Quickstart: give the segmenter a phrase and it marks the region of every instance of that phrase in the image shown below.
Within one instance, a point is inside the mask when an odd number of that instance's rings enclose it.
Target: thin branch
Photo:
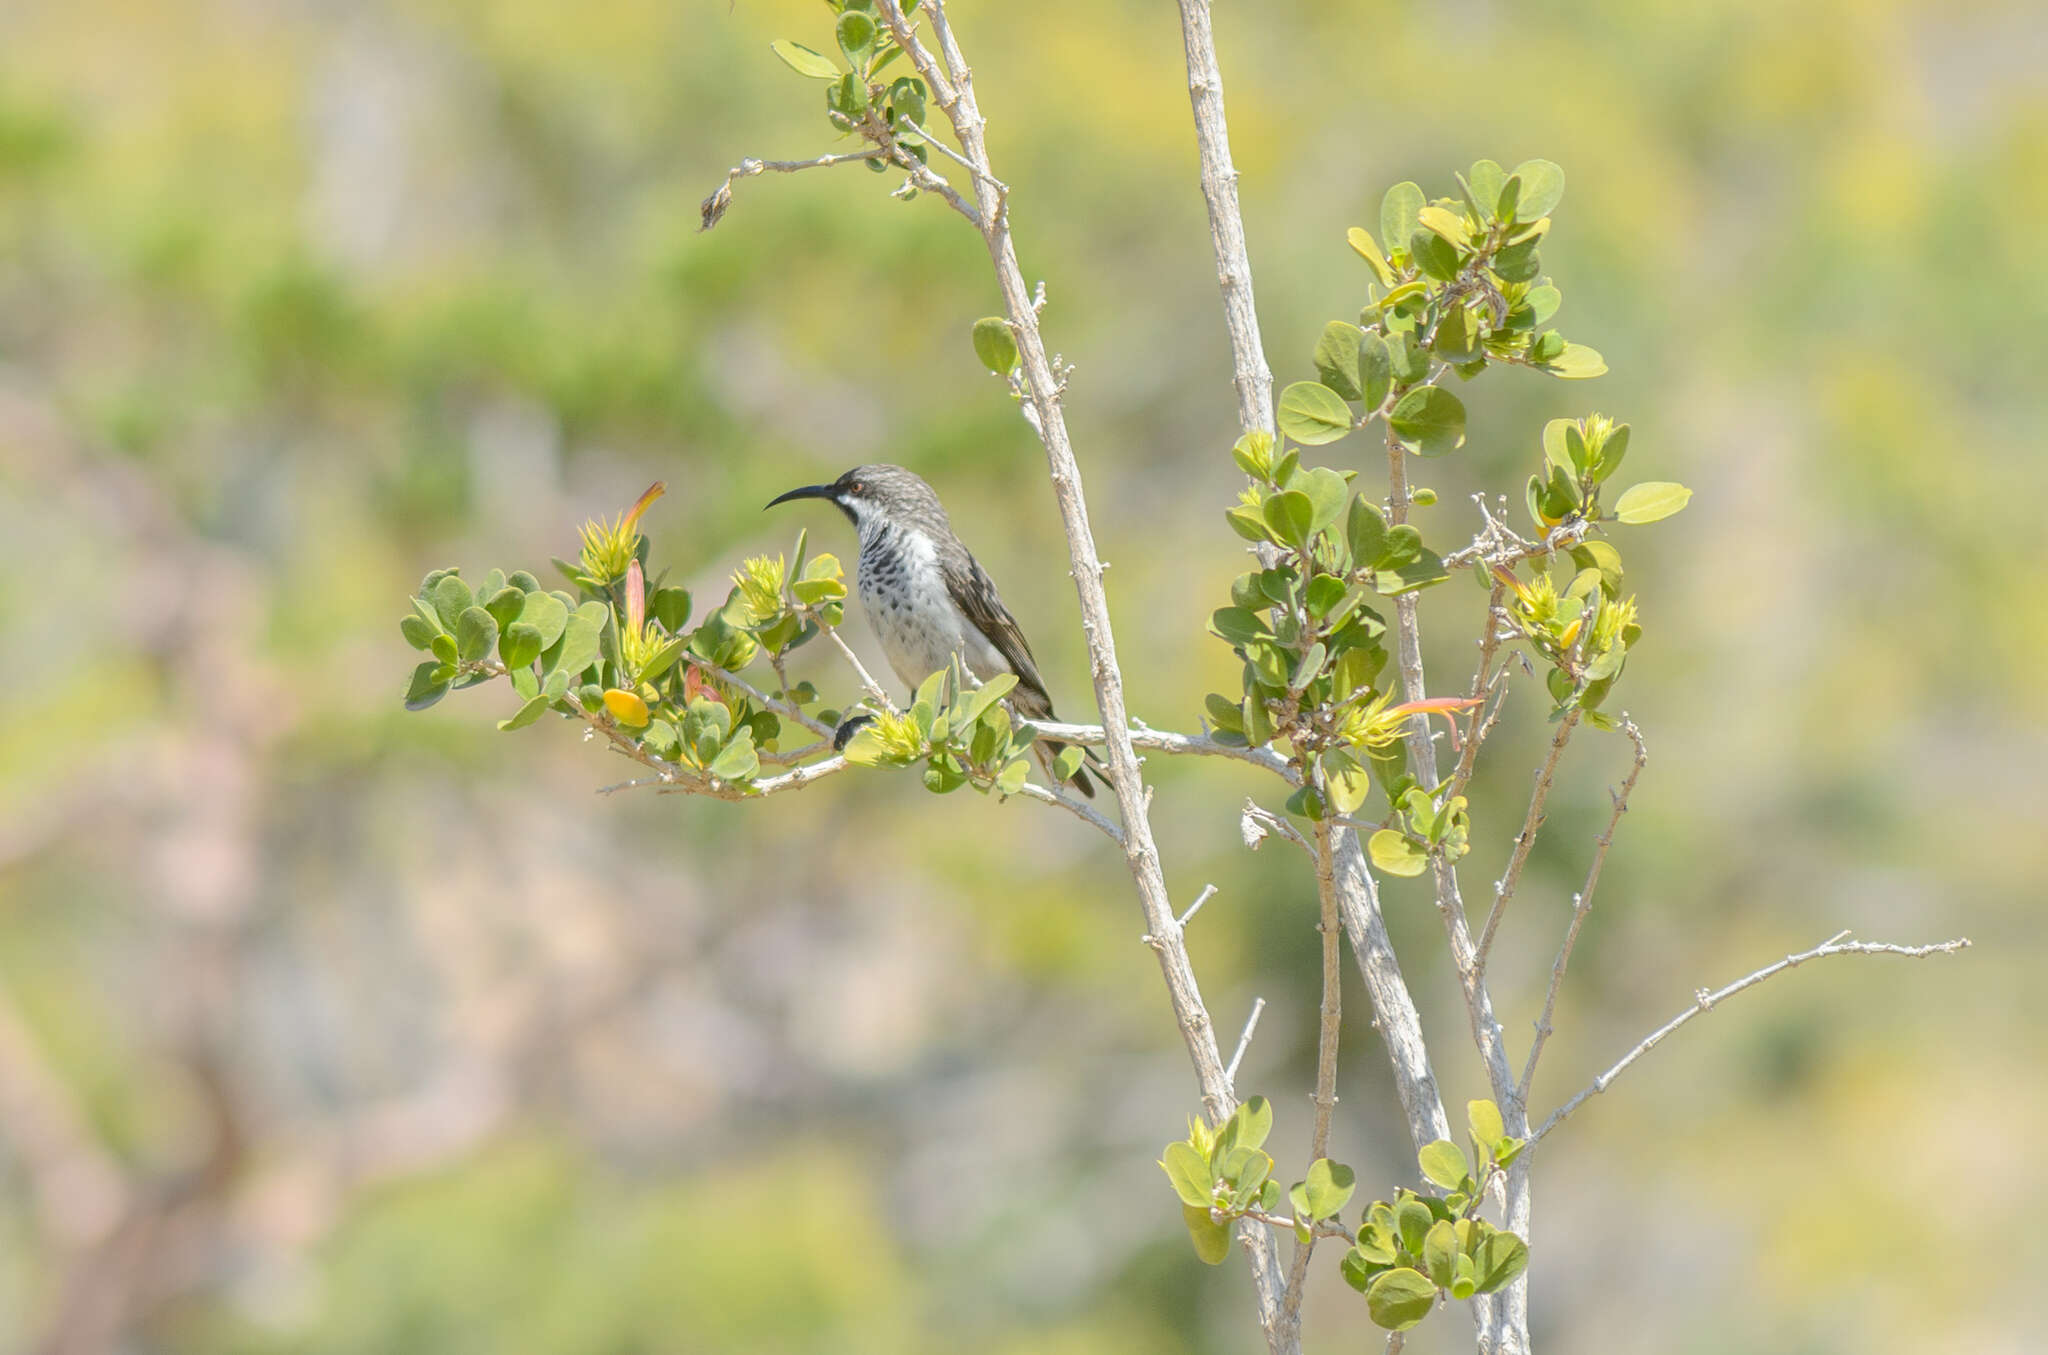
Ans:
[[[770,695],[760,690],[739,675],[714,665],[692,659],[688,661],[706,674],[743,692],[758,704],[784,718],[792,720],[811,732],[828,741],[833,737],[835,730],[804,711],[792,701]]]
[[[1538,833],[1546,817],[1545,809],[1557,766],[1583,712],[1575,705],[1558,723],[1545,760],[1538,772],[1522,828],[1515,839],[1515,847],[1507,868],[1495,887],[1495,898],[1479,939],[1474,964],[1483,976],[1498,927],[1514,894]]]
[[[1184,931],[1188,923],[1193,917],[1218,891],[1216,886],[1212,883],[1206,884],[1192,905],[1176,920],[1176,925]]]
[[[1266,836],[1277,836],[1292,843],[1314,859],[1315,850],[1312,844],[1284,818],[1247,799],[1241,810],[1241,827],[1247,847],[1255,851]]]
[[[1179,0],[1189,88],[1201,166],[1201,184],[1206,203],[1226,325],[1232,348],[1241,427],[1273,431],[1272,378],[1262,347],[1237,187],[1238,175],[1231,158],[1222,79],[1218,65],[1207,0]]]
[[[808,613],[851,667],[867,696],[884,710],[893,714],[897,711],[885,691],[868,671],[851,648],[839,634],[836,627],[828,624],[820,617],[806,609]]]
[[[1316,1237],[1338,1238],[1351,1243],[1356,1243],[1356,1235],[1336,1218],[1316,1221],[1313,1225],[1313,1232]],[[1239,1217],[1293,1232],[1297,1226],[1296,1219],[1255,1209],[1246,1211]]]
[[[1340,926],[1332,823],[1325,817],[1314,820],[1314,844],[1320,911],[1318,926],[1321,944],[1321,985],[1311,1162],[1327,1157],[1331,1122],[1337,1101],[1336,1090],[1337,1059],[1341,1022],[1341,981]],[[1315,1238],[1313,1232],[1305,1242],[1298,1237],[1280,1313],[1281,1322],[1290,1330],[1298,1327],[1300,1306]]]
[[[1128,737],[1134,747],[1176,755],[1223,757],[1244,762],[1275,773],[1293,785],[1299,785],[1299,775],[1286,758],[1270,747],[1253,748],[1222,743],[1211,736],[1195,736],[1150,728],[1139,724],[1128,729]],[[1031,724],[1041,739],[1101,748],[1108,742],[1103,726],[1065,723],[1033,719]]]
[[[1251,1043],[1255,1030],[1266,1004],[1264,997],[1256,997],[1234,1052],[1225,1070],[1225,1075],[1233,1084],[1241,1062]]]
[[[1121,845],[1125,837],[1116,823],[1084,801],[1026,780],[1018,788],[1017,793],[1029,798],[1065,809],[1102,832],[1113,842]]]
[[[1491,712],[1486,711],[1483,699],[1494,682],[1492,664],[1501,640],[1500,615],[1506,589],[1505,583],[1496,578],[1489,597],[1479,646],[1480,656],[1469,693],[1470,697],[1482,703],[1472,709],[1468,728],[1448,794],[1452,798],[1463,795],[1470,781],[1480,747],[1496,722],[1501,706],[1497,701]]]
[[[1647,761],[1647,748],[1637,726],[1624,712],[1620,724],[1634,746],[1634,758],[1619,791],[1613,793],[1613,808],[1605,831],[1599,836],[1583,887],[1573,899],[1573,915],[1555,961],[1541,1015],[1536,1024],[1534,1038],[1518,1085],[1517,1102],[1526,1107],[1535,1070],[1552,1029],[1556,1000],[1583,923],[1589,913],[1605,859],[1622,816],[1627,812],[1629,798]]]
[[[874,146],[860,151],[828,155],[809,160],[795,161],[766,161],[754,158],[743,159],[730,170],[721,186],[700,205],[701,222],[700,231],[707,231],[717,225],[731,204],[734,186],[738,180],[769,172],[790,173],[863,161],[889,158],[890,152],[886,147]]]
[[[968,65],[952,32],[943,0],[923,0],[939,58],[918,38],[899,0],[878,0],[878,11],[947,116],[961,152],[975,169],[973,185],[980,210],[979,223],[1017,343],[1029,408],[1046,454],[1049,476],[1065,530],[1108,764],[1107,779],[1118,800],[1125,858],[1140,899],[1152,945],[1201,1089],[1205,1112],[1212,1124],[1220,1124],[1237,1104],[1175,917],[1149,821],[1149,797],[1132,739],[1099,556],[1088,515],[1080,473],[1062,411],[1060,381],[1049,360],[1032,295],[1018,263],[1004,198],[997,189]],[[1282,1288],[1276,1253],[1269,1234],[1260,1229],[1245,1235],[1264,1330],[1274,1355],[1291,1355],[1299,1343],[1283,1339],[1275,1324]]]
[[[1842,955],[1895,955],[1913,959],[1958,952],[1972,945],[1967,937],[1917,947],[1889,943],[1844,941],[1850,933],[1846,929],[1815,948],[1788,956],[1715,991],[1699,990],[1692,1005],[1637,1044],[1582,1091],[1556,1110],[1529,1139],[1532,1148],[1587,1100],[1606,1091],[1621,1073],[1686,1023],[1734,995],[1807,962]]]

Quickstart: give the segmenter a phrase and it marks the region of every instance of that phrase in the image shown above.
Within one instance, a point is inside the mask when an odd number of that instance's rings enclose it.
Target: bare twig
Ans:
[[[1206,885],[1188,909],[1176,919],[1176,925],[1184,931],[1188,922],[1218,891],[1216,886],[1212,883]]]
[[[813,612],[806,613],[818,624],[821,630],[838,650],[854,672],[866,695],[882,709],[891,713],[896,713],[896,708],[891,702],[886,692],[868,671],[851,648],[839,634],[837,628],[827,623]]]
[[[1263,352],[1253,292],[1253,285],[1237,191],[1238,175],[1231,158],[1222,81],[1211,28],[1208,0],[1181,0],[1180,6],[1190,97],[1202,170],[1200,179],[1206,203],[1226,325],[1231,342],[1241,427],[1273,431],[1271,372]]]
[[[1317,1069],[1310,1162],[1327,1157],[1331,1122],[1337,1101],[1336,1076],[1341,1017],[1340,921],[1333,836],[1337,831],[1326,817],[1314,820],[1314,848],[1320,909],[1318,929],[1321,945],[1321,1000],[1319,1010]],[[1315,1238],[1313,1232],[1305,1242],[1298,1237],[1280,1313],[1281,1322],[1290,1330],[1298,1327],[1300,1306]]]
[[[1471,710],[1468,729],[1448,794],[1452,798],[1463,795],[1469,783],[1480,747],[1498,718],[1500,703],[1496,701],[1491,712],[1486,711],[1483,699],[1493,683],[1492,664],[1501,640],[1499,621],[1506,585],[1497,578],[1490,594],[1479,644],[1480,656],[1468,696],[1481,702]]]
[[[899,0],[878,0],[879,13],[945,112],[961,151],[976,171],[973,182],[980,210],[979,224],[1013,328],[1033,421],[1045,449],[1049,475],[1066,534],[1098,709],[1104,729],[1109,782],[1116,795],[1124,830],[1122,844],[1166,986],[1200,1085],[1209,1122],[1220,1125],[1237,1103],[1178,928],[1149,822],[1148,796],[1132,740],[1100,562],[1088,516],[1080,472],[1064,420],[1059,379],[1048,358],[1032,296],[1018,263],[1005,202],[997,190],[969,68],[951,29],[943,0],[923,0],[939,58],[918,38]],[[1286,1355],[1299,1345],[1274,1339],[1282,1285],[1270,1235],[1263,1228],[1245,1234],[1263,1326],[1275,1355]]]
[[[1018,787],[1017,793],[1025,797],[1062,808],[1104,833],[1113,843],[1122,844],[1124,834],[1116,823],[1084,801],[1055,790],[1027,781]]]
[[[1352,1243],[1356,1243],[1356,1235],[1336,1218],[1316,1221],[1313,1225],[1313,1236],[1341,1239]],[[1256,1209],[1243,1212],[1243,1218],[1294,1232],[1298,1222],[1292,1217],[1277,1215]]]
[[[1514,894],[1538,833],[1546,817],[1545,808],[1561,756],[1581,717],[1582,711],[1575,705],[1558,723],[1545,760],[1538,772],[1523,825],[1515,840],[1515,846],[1509,864],[1496,885],[1495,898],[1479,939],[1474,964],[1483,976],[1495,935],[1506,909]]]
[[[766,161],[754,158],[743,159],[730,170],[723,183],[699,206],[702,222],[699,230],[708,230],[717,225],[731,204],[734,186],[739,179],[769,172],[790,173],[857,162],[889,158],[891,152],[885,147],[875,146],[860,151],[829,155],[803,161]]]
[[[1715,991],[1698,990],[1693,1004],[1637,1044],[1583,1090],[1559,1107],[1529,1139],[1532,1148],[1587,1100],[1606,1091],[1623,1071],[1685,1024],[1734,995],[1807,962],[1841,955],[1894,955],[1910,958],[1924,958],[1932,955],[1956,953],[1971,946],[1968,937],[1915,947],[1890,943],[1845,941],[1849,933],[1846,929],[1815,948],[1783,958]]]
[[[704,673],[743,692],[758,704],[828,740],[835,734],[834,729],[806,713],[792,701],[762,692],[739,675],[713,665],[694,660],[688,660]]]
[[[1264,997],[1256,997],[1234,1052],[1225,1070],[1226,1076],[1233,1084],[1240,1064],[1251,1043],[1255,1030],[1266,1003]]]
[[[1176,755],[1223,757],[1248,763],[1272,772],[1293,784],[1299,784],[1299,775],[1285,757],[1270,747],[1255,748],[1225,744],[1209,736],[1192,736],[1134,724],[1127,733],[1134,747]],[[1100,747],[1106,745],[1107,737],[1102,726],[1034,720],[1030,722],[1041,738],[1066,743]]]
[[[1557,997],[1583,923],[1590,911],[1602,868],[1620,819],[1627,811],[1629,799],[1647,759],[1647,749],[1637,725],[1624,713],[1620,722],[1634,749],[1634,758],[1619,791],[1613,793],[1613,807],[1606,829],[1598,839],[1583,887],[1573,899],[1573,915],[1555,961],[1541,1015],[1536,1024],[1533,1040],[1518,1086],[1516,1101],[1526,1108],[1534,1073],[1546,1042],[1550,1035]]]

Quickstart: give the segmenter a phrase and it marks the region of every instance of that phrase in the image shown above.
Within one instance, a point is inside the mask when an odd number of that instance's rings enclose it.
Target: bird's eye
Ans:
[[[856,495],[864,493],[864,485],[859,482],[854,482],[848,486],[848,492]]]

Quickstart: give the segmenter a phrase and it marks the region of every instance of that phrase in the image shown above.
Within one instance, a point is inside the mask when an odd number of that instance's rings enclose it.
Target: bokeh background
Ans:
[[[1087,712],[1085,669],[1040,451],[966,341],[969,321],[999,308],[979,240],[934,202],[900,203],[860,168],[746,181],[721,228],[699,235],[697,204],[736,159],[835,150],[819,92],[767,53],[777,35],[829,48],[823,5],[712,0],[27,0],[0,16],[0,655],[0,1350],[163,1355],[1248,1350],[1257,1344],[1243,1267],[1200,1268],[1152,1158],[1193,1106],[1192,1087],[1121,864],[1071,818],[862,774],[763,807],[593,795],[625,766],[554,722],[506,737],[503,688],[404,713],[403,600],[428,568],[538,565],[658,477],[671,487],[649,521],[656,557],[711,597],[743,554],[849,538],[828,509],[757,510],[775,492],[875,459],[922,470],[1023,618],[1068,713]],[[1474,157],[1557,159],[1570,180],[1546,263],[1566,295],[1562,328],[1608,354],[1611,376],[1574,385],[1509,371],[1473,385],[1468,454],[1427,468],[1433,541],[1469,536],[1473,487],[1519,485],[1545,418],[1597,408],[1633,422],[1632,471],[1697,489],[1682,517],[1622,539],[1647,628],[1621,695],[1652,747],[1534,1097],[1550,1107],[1707,985],[1832,935],[1977,942],[1960,960],[1831,962],[1779,980],[1692,1025],[1546,1145],[1536,1187],[1535,1317],[1543,1349],[1776,1352],[2034,1351],[2048,1324],[2041,1274],[2044,807],[2042,539],[2048,15],[2028,0],[1738,0],[1537,5],[1220,5],[1217,21],[1267,344],[1281,382],[1302,377],[1322,321],[1356,312],[1365,273],[1342,240],[1400,177],[1441,193]],[[1235,422],[1172,4],[956,5],[1030,277],[1046,279],[1135,712],[1186,728],[1232,663],[1201,626],[1242,560],[1224,524]],[[1190,939],[1219,1026],[1270,1002],[1240,1082],[1277,1099],[1283,1172],[1302,1166],[1314,1038],[1313,882],[1284,849],[1242,850],[1235,806],[1266,787],[1239,766],[1155,766],[1163,857],[1180,896],[1219,884]],[[1625,750],[1590,730],[1578,739],[1494,972],[1518,1049]],[[1352,990],[1337,1148],[1378,1192],[1413,1178],[1382,1055]],[[1482,1093],[1431,909],[1405,885],[1387,903],[1452,1102]],[[1479,786],[1470,891],[1500,868],[1546,731],[1534,686],[1518,690]],[[1463,686],[1480,598],[1464,585],[1430,595],[1435,685]],[[1360,1302],[1330,1273],[1309,1300],[1312,1350],[1369,1343]],[[1471,1348],[1457,1312],[1416,1332],[1411,1351]],[[1364,444],[1325,449],[1374,473]]]

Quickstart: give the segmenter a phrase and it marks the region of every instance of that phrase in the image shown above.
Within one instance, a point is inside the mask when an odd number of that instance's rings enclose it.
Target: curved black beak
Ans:
[[[787,492],[770,501],[763,509],[794,500],[808,498],[832,499],[836,492],[836,486],[829,484],[818,484],[798,488]]]

